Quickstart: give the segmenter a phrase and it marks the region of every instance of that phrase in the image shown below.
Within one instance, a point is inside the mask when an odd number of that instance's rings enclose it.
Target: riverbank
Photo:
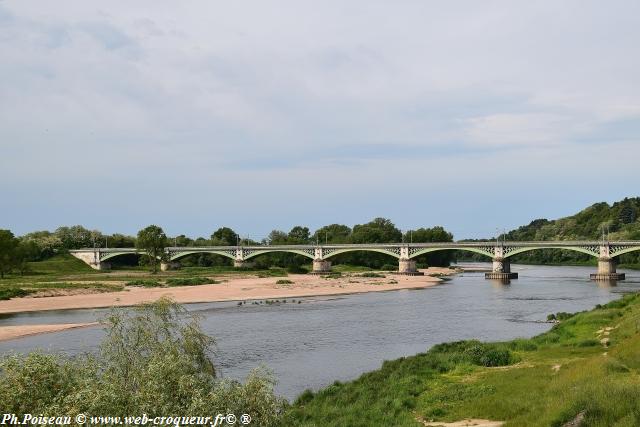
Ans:
[[[396,426],[443,425],[465,425],[464,420],[482,420],[484,425],[526,426],[635,425],[640,424],[640,415],[637,410],[637,397],[640,393],[640,296],[633,294],[586,312],[559,317],[564,319],[547,332],[533,338],[494,343],[466,341],[436,345],[428,352],[383,363],[381,369],[367,373],[354,381],[334,384],[315,393],[309,391],[302,394],[286,413],[283,425],[294,426],[324,425],[329,426],[392,425]]]
[[[111,307],[112,306],[128,306],[154,301],[162,297],[167,296],[180,303],[263,300],[390,291],[405,289],[419,289],[436,285],[442,281],[437,275],[448,275],[455,274],[455,270],[434,267],[423,270],[426,276],[404,276],[386,273],[354,273],[333,277],[306,275],[289,275],[285,280],[276,277],[260,278],[253,276],[216,276],[215,284],[192,286],[147,288],[141,287],[126,287],[123,291],[103,293],[77,294],[36,298],[26,297],[0,301],[0,314],[56,310]],[[29,325],[0,327],[0,341],[38,333],[53,332],[80,325]]]

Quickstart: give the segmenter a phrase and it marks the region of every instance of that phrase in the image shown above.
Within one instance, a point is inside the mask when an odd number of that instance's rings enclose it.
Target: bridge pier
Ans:
[[[327,274],[331,272],[331,261],[320,259],[314,259],[313,262],[313,267],[311,273],[312,274]]]
[[[160,270],[163,271],[177,270],[181,268],[181,264],[180,263],[176,261],[172,261],[166,262],[162,261],[160,264]]]
[[[234,261],[234,267],[237,268],[251,268],[255,265],[251,262],[246,260],[236,259]]]
[[[412,259],[406,258],[399,258],[399,265],[397,274],[415,276],[420,275],[424,275],[424,273],[417,270],[416,261]]]
[[[502,280],[511,279],[517,279],[519,274],[515,272],[511,272],[510,265],[510,260],[501,257],[493,258],[492,272],[485,273],[485,279],[498,279]]]
[[[591,280],[601,281],[620,280],[625,280],[625,273],[616,273],[616,263],[614,259],[609,257],[600,257],[598,260],[598,268],[597,273],[593,273],[589,276]]]

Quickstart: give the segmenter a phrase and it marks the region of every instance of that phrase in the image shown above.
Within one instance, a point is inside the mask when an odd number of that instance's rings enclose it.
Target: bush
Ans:
[[[195,277],[191,278],[171,278],[166,281],[167,286],[194,286],[206,284],[215,284],[220,282],[204,277]]]
[[[276,284],[292,284],[295,283],[287,279],[280,279],[276,281]]]
[[[236,381],[218,379],[212,362],[209,357],[214,341],[200,330],[198,318],[170,300],[163,299],[155,303],[127,309],[114,309],[104,321],[108,330],[97,354],[67,358],[61,355],[33,353],[24,356],[16,355],[0,360],[0,400],[4,411],[17,414],[32,413],[48,416],[64,414],[73,417],[79,413],[124,416],[146,413],[150,417],[171,415],[190,416],[205,416],[211,414],[211,408],[221,408],[230,413],[251,414],[253,425],[274,426],[286,403],[273,394],[273,377],[264,370],[253,371],[243,384]]]
[[[359,277],[368,278],[384,278],[387,276],[378,273],[372,272],[367,272],[360,274]]]
[[[159,287],[163,285],[158,280],[148,279],[149,280],[142,279],[138,279],[136,280],[130,281],[126,283],[126,286],[145,287]]]
[[[31,291],[30,291],[15,287],[10,287],[8,288],[0,288],[0,300],[8,300],[12,298],[21,297],[25,296],[31,293]]]
[[[471,363],[481,366],[489,367],[504,366],[509,365],[513,359],[509,350],[505,348],[500,348],[493,344],[478,344],[466,350],[465,353],[469,356]]]
[[[385,271],[396,271],[398,270],[398,266],[390,264],[385,264],[381,266],[380,270]]]

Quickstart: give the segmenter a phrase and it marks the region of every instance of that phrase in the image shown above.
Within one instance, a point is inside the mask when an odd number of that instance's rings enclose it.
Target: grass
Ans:
[[[286,412],[282,426],[369,426],[374,425],[421,426],[420,420],[449,422],[469,418],[480,418],[506,421],[505,426],[561,426],[579,416],[584,417],[584,426],[631,426],[640,425],[640,303],[640,295],[626,295],[622,299],[570,316],[563,313],[554,317],[562,319],[547,332],[530,339],[518,339],[506,342],[485,344],[473,341],[442,344],[415,356],[384,362],[380,369],[363,375],[355,381],[334,384],[315,393],[310,391],[304,392]],[[601,338],[609,338],[609,345],[605,347],[601,342]]]
[[[276,281],[276,284],[293,284],[294,282],[290,280],[286,279],[280,279]]]

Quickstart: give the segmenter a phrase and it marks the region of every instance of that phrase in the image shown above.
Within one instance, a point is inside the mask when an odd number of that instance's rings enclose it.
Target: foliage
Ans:
[[[216,230],[211,236],[211,245],[216,246],[232,246],[237,245],[239,239],[239,235],[235,231],[228,227],[221,227]]]
[[[164,258],[164,250],[167,245],[167,238],[162,228],[155,225],[151,225],[138,232],[136,246],[139,249],[144,250],[152,266],[154,274],[157,270],[157,266],[158,260]]]
[[[0,300],[8,300],[12,298],[25,296],[32,292],[30,292],[30,291],[15,287],[9,287],[5,288],[0,288]]]
[[[4,275],[10,272],[15,263],[16,249],[18,245],[18,240],[16,239],[11,231],[0,229],[0,278],[4,278]]]
[[[123,416],[146,414],[153,416],[179,415],[183,416],[210,415],[213,408],[239,414],[248,413],[252,416],[252,425],[273,426],[284,407],[284,401],[273,394],[273,378],[265,370],[257,370],[251,373],[244,384],[234,381],[216,379],[214,366],[209,356],[214,341],[202,332],[197,319],[183,308],[167,299],[132,309],[115,309],[104,319],[107,333],[98,354],[67,358],[61,355],[34,353],[23,356],[15,355],[4,358],[0,363],[0,399],[4,411],[21,416],[25,413],[40,414],[47,416],[64,414],[73,417],[77,414]]]
[[[142,287],[159,287],[163,285],[160,281],[153,279],[135,279],[137,280],[128,281],[126,284],[127,286]]]
[[[278,285],[285,284],[293,284],[294,282],[290,280],[286,279],[280,279],[276,281],[276,284],[280,284]]]
[[[206,277],[193,277],[191,278],[171,278],[166,280],[166,284],[169,286],[194,286],[206,284],[215,284],[220,282],[213,280]]]

